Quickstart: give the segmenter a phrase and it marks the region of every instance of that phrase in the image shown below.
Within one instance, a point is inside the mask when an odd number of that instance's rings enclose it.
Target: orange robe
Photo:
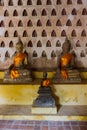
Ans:
[[[48,79],[46,79],[42,82],[42,86],[47,87],[49,86],[50,82]]]
[[[19,53],[15,55],[13,59],[14,67],[11,69],[10,76],[12,79],[17,78],[19,77],[19,73],[17,69],[15,68],[19,65],[20,65],[21,62],[25,59],[26,55],[23,53]]]
[[[72,54],[68,53],[69,54],[64,54],[66,55],[62,56],[61,61],[60,65],[61,63],[61,75],[63,79],[67,79],[68,77],[68,75],[66,69],[63,67],[65,67],[70,64],[70,63],[72,59]]]

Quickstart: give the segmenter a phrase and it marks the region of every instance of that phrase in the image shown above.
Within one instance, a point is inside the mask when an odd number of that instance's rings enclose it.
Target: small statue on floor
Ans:
[[[9,66],[9,71],[8,69],[5,73],[4,81],[21,82],[19,83],[23,82],[27,82],[32,81],[31,74],[30,69],[29,71],[28,59],[27,55],[24,53],[23,52],[23,44],[21,40],[20,41],[20,37],[18,43],[16,43],[16,51],[12,59],[12,63],[10,67]]]
[[[54,77],[53,80],[54,83],[61,83],[66,82],[67,84],[67,82],[71,83],[75,82],[74,83],[78,82],[82,82],[81,81],[80,75],[78,71],[75,67],[75,58],[74,54],[70,53],[71,45],[70,41],[66,38],[64,43],[63,44],[62,48],[62,52],[60,56],[58,58],[58,67],[57,72]]]

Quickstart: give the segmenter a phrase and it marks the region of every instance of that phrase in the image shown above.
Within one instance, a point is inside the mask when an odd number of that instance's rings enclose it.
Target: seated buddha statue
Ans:
[[[74,82],[80,82],[81,80],[79,72],[76,68],[75,65],[75,55],[74,54],[70,52],[71,46],[71,45],[70,41],[66,38],[64,43],[63,44],[62,49],[62,53],[59,55],[57,63],[58,63],[58,68],[56,73],[53,79],[53,82],[58,83],[56,82],[60,83],[59,82],[63,83],[61,82],[65,82],[68,83],[66,82],[74,83],[72,82],[76,83]]]
[[[16,51],[12,58],[12,63],[10,67],[9,66],[9,70],[5,71],[5,74],[4,81],[8,81],[11,82],[9,81],[16,82],[27,82],[32,81],[31,74],[28,63],[28,59],[27,55],[23,52],[23,44],[21,40],[19,39],[18,43],[16,43]]]

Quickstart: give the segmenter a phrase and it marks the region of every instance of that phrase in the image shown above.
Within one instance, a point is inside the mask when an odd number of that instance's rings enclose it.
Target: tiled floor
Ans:
[[[87,122],[83,122],[69,121],[70,122],[66,121],[36,121],[22,120],[23,121],[17,120],[0,120],[0,130],[87,130]]]

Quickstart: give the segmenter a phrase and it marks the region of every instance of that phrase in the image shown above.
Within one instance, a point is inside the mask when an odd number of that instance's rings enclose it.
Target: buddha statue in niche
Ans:
[[[19,40],[16,44],[16,51],[12,58],[12,63],[9,68],[9,70],[5,71],[5,74],[4,81],[18,82],[22,83],[20,82],[28,82],[32,81],[31,72],[29,68],[28,61],[28,57],[23,51],[23,44],[21,40],[20,41],[20,37]]]
[[[53,82],[57,83],[61,82],[60,83],[66,82],[67,84],[68,82],[72,83],[75,82],[73,83],[81,82],[81,80],[79,72],[76,68],[75,65],[75,55],[74,54],[70,52],[71,48],[71,44],[67,37],[66,36],[65,42],[63,44],[62,48],[62,52],[58,58],[57,65],[58,63],[58,68],[56,73],[53,79]]]

